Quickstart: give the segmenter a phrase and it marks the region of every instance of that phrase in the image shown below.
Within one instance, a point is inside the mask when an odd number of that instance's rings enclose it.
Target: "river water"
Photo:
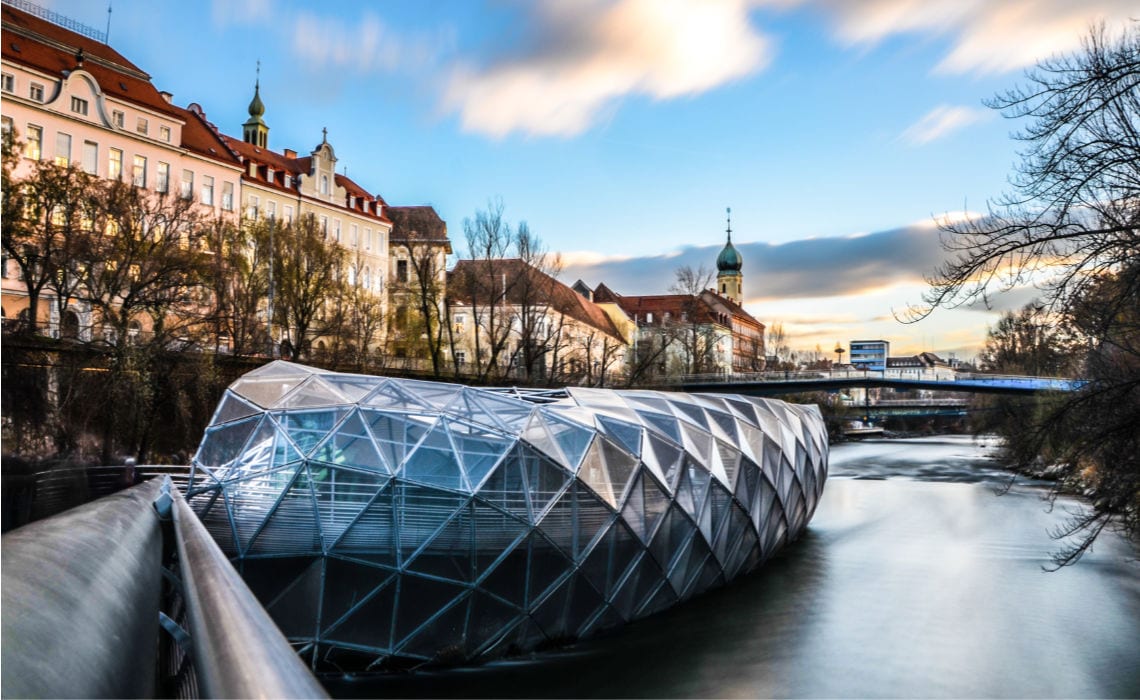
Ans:
[[[564,649],[470,669],[333,682],[328,689],[337,696],[604,697],[1140,697],[1140,569],[1135,550],[1116,534],[1105,534],[1078,564],[1054,573],[1042,571],[1060,544],[1049,536],[1081,503],[1060,498],[1052,510],[1042,499],[1046,486],[1022,478],[1000,496],[1010,477],[993,459],[994,442],[954,436],[841,444],[831,449],[830,476],[821,503],[805,535],[761,569],[720,589],[605,636]]]

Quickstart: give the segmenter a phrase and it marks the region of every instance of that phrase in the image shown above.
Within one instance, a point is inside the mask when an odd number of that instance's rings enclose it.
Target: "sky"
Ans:
[[[930,350],[946,356],[974,357],[998,313],[1032,300],[1032,288],[999,295],[990,306],[938,311],[918,324],[899,323],[909,305],[920,303],[926,277],[942,258],[935,220],[986,211],[986,201],[1001,195],[1018,156],[1017,123],[984,106],[983,101],[1024,82],[1024,71],[1043,57],[1078,50],[1091,25],[1102,21],[1116,32],[1137,13],[1135,0],[459,0],[312,3],[299,0],[113,0],[109,42],[184,106],[195,101],[225,133],[240,136],[260,62],[260,86],[271,149],[311,152],[326,127],[342,171],[392,205],[432,204],[447,222],[455,248],[463,250],[463,221],[500,200],[511,223],[525,222],[563,261],[562,282],[604,283],[622,295],[666,293],[678,265],[712,266],[724,240],[729,206],[734,243],[743,255],[745,308],[765,324],[782,323],[793,348],[829,350],[854,339],[889,339],[894,355]],[[108,28],[106,0],[48,0],[44,6],[100,30]]]

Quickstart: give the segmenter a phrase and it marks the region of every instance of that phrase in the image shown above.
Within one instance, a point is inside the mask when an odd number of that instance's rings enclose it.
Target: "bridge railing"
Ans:
[[[7,533],[0,544],[4,581],[2,592],[2,680],[4,697],[197,697],[199,692],[208,697],[326,697],[325,693],[198,520],[168,476],[164,475]]]

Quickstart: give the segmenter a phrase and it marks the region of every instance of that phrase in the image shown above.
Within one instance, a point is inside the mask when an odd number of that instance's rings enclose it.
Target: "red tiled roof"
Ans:
[[[523,303],[527,294],[536,293],[540,303],[545,303],[559,312],[597,329],[615,338],[624,340],[611,319],[602,309],[554,278],[517,258],[508,259],[478,260],[465,259],[458,261],[454,269],[448,273],[447,290],[449,300],[470,304],[472,287],[484,289],[492,293],[495,289],[502,293],[501,280],[507,279],[507,302],[514,305]]]
[[[188,109],[175,106],[176,110],[185,122],[181,132],[182,137],[181,142],[182,147],[200,154],[223,162],[229,165],[240,167],[241,163],[239,159],[228,146],[216,129],[199,109],[195,109],[195,105]]]
[[[2,51],[3,59],[58,77],[77,68],[77,52],[82,48],[84,56],[82,69],[92,75],[106,94],[175,117],[180,116],[174,106],[167,102],[150,81],[150,76],[109,46],[7,5],[2,5],[2,18],[4,33]]]
[[[394,243],[404,243],[414,241],[420,241],[446,244],[448,253],[451,249],[447,231],[447,226],[432,206],[403,206],[387,208],[387,213],[394,225],[388,239]]]

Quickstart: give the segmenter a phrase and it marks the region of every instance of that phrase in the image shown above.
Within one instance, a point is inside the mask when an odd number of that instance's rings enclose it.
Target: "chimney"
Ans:
[[[292,149],[286,148],[284,151],[284,157],[291,159],[296,159],[298,155],[296,151]]]
[[[173,96],[171,92],[165,91],[161,91],[160,94],[165,101],[169,104],[172,103],[172,98]]]

